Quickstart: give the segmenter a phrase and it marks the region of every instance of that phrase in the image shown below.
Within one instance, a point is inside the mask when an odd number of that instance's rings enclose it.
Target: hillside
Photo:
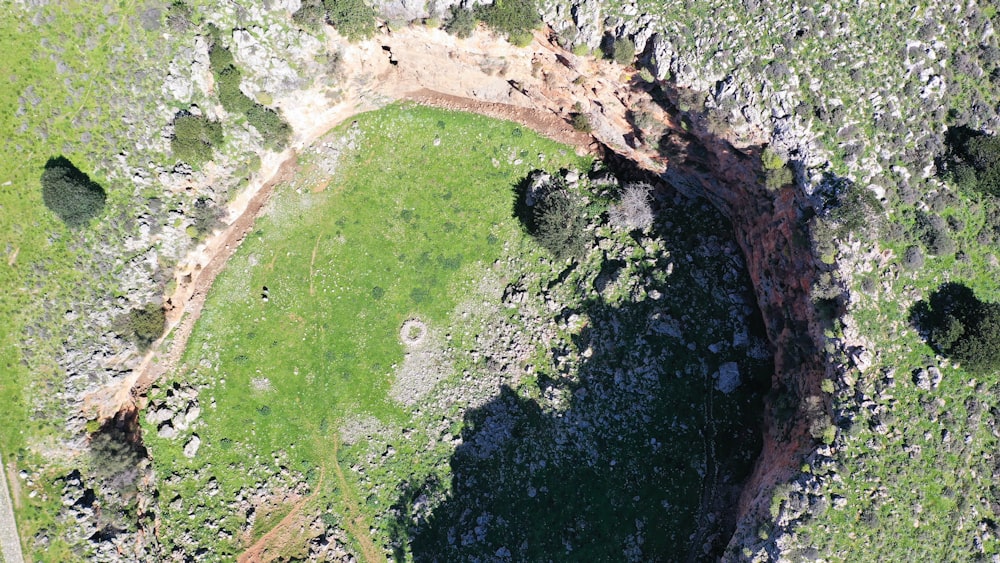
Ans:
[[[436,560],[913,560],[985,560],[997,554],[996,440],[1000,218],[994,186],[1000,57],[994,6],[753,2],[514,2],[472,5],[292,0],[271,3],[9,4],[2,9],[7,143],[0,168],[0,233],[5,241],[0,445],[23,552],[45,560]]]

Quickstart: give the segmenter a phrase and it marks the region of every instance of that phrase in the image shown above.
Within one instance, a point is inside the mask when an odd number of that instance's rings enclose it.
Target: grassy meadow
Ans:
[[[196,475],[176,488],[168,480],[161,494],[167,498],[214,476],[228,498],[247,483],[246,462],[286,451],[290,470],[302,472],[322,497],[331,498],[338,485],[333,477],[338,426],[352,415],[365,414],[393,427],[405,424],[410,415],[387,396],[395,365],[404,359],[399,330],[406,319],[417,318],[431,326],[445,326],[454,307],[477,281],[477,276],[501,255],[504,243],[523,236],[512,214],[512,184],[533,168],[587,167],[570,148],[558,145],[512,123],[412,106],[393,106],[379,112],[357,116],[356,149],[345,151],[332,180],[316,173],[319,155],[307,151],[300,159],[298,179],[276,189],[271,206],[215,283],[175,380],[207,385],[200,395],[203,422],[194,430],[203,442],[195,460],[183,458],[180,441],[157,440],[155,427],[146,433],[158,474]],[[240,515],[227,515],[217,507],[199,512],[198,518],[221,519],[223,528],[240,526]],[[326,137],[351,136],[350,123]],[[226,543],[222,553],[234,552],[240,542]]]

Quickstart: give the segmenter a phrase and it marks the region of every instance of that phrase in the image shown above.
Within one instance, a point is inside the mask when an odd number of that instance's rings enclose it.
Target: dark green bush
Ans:
[[[592,125],[588,114],[581,112],[572,113],[571,124],[575,130],[588,133],[592,131]]]
[[[960,189],[978,192],[1000,198],[1000,137],[992,136],[964,127],[951,127],[946,135],[947,151],[940,164],[946,178],[953,182]]]
[[[174,123],[174,136],[171,141],[171,146],[175,157],[195,166],[211,159],[213,149],[223,143],[223,133],[221,123],[212,121],[203,116],[197,116],[185,113],[176,117]]]
[[[145,350],[164,333],[165,325],[165,312],[161,307],[151,303],[142,308],[131,310],[118,321],[116,329],[119,334],[135,343],[140,350]]]
[[[210,51],[210,64],[216,79],[216,84],[220,102],[229,113],[246,115],[248,122],[262,135],[266,147],[273,150],[279,150],[287,144],[291,134],[291,128],[276,111],[259,104],[244,94],[240,88],[242,79],[240,70],[236,66],[231,53],[215,42]]]
[[[973,373],[989,374],[1000,368],[1000,303],[981,302],[971,289],[958,283],[945,283],[925,301],[918,302],[911,311],[911,321],[928,336],[929,343],[940,353],[958,359],[967,370]]]
[[[632,64],[635,58],[635,45],[632,40],[625,38],[617,38],[611,41],[606,53],[606,56],[621,65],[626,66]]]
[[[364,0],[323,0],[323,4],[326,8],[328,20],[337,30],[341,34],[352,42],[371,37],[375,33],[376,27],[375,14],[373,8],[365,3]]]
[[[533,210],[534,236],[541,246],[547,249],[558,261],[568,258],[579,259],[586,250],[586,220],[583,208],[574,196],[569,192],[561,178],[557,178],[538,192]]]
[[[833,224],[834,235],[840,238],[845,238],[850,233],[858,233],[862,231],[880,232],[884,222],[882,204],[871,190],[857,185],[846,178],[839,178],[828,175],[824,180],[824,188],[826,192],[825,206],[827,210],[826,219]]]
[[[531,31],[540,25],[541,21],[535,0],[495,0],[493,4],[476,7],[476,16],[487,24],[490,28],[506,37],[512,43],[519,45],[526,45],[531,39]]]
[[[466,38],[470,37],[476,25],[476,21],[474,13],[470,10],[459,5],[455,5],[450,8],[450,17],[445,25],[445,29],[448,33],[460,38]]]
[[[293,13],[292,20],[302,28],[316,32],[322,30],[326,22],[326,11],[321,0],[305,0],[297,11]]]
[[[245,114],[254,106],[255,102],[243,93],[240,86],[242,80],[240,71],[234,66],[230,65],[216,73],[216,84],[220,102],[227,111],[233,114]]]
[[[85,224],[103,210],[106,200],[105,190],[72,164],[67,158],[59,156],[48,160],[41,176],[42,195],[45,206],[56,214],[68,227],[75,228]]]
[[[279,150],[287,144],[291,134],[291,128],[280,116],[277,112],[259,104],[254,104],[247,112],[247,118],[249,123],[260,133],[264,140],[265,146],[271,149]]]

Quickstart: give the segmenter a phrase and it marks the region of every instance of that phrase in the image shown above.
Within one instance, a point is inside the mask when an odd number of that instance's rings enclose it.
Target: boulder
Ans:
[[[721,365],[716,376],[716,387],[722,392],[728,394],[736,390],[741,383],[741,376],[738,365],[734,362],[728,362]]]
[[[183,449],[183,453],[185,457],[190,458],[194,458],[200,446],[201,441],[198,435],[193,435],[189,441],[185,445]]]

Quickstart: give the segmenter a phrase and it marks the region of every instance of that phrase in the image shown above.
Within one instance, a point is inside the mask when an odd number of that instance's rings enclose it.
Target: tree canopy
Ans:
[[[103,210],[106,200],[105,190],[81,171],[66,158],[60,156],[48,159],[41,177],[42,195],[45,206],[56,214],[68,227],[75,228],[85,224]]]
[[[925,301],[918,302],[914,307],[911,316],[914,324],[926,334],[932,347],[942,354],[959,360],[968,371],[975,373],[986,373],[1000,369],[1000,303],[985,302],[976,297],[972,289],[958,283],[946,283],[941,286]]]

